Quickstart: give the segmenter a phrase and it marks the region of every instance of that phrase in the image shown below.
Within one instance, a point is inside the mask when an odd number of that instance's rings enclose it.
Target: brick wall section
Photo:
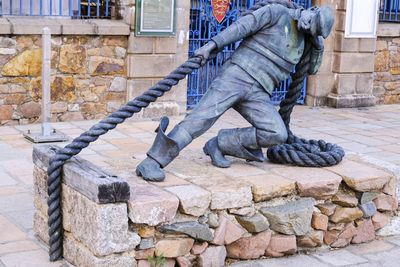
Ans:
[[[127,36],[75,36],[52,36],[52,50],[51,103],[52,121],[63,121],[102,118],[126,101],[126,66],[125,61],[128,42]],[[2,35],[0,39],[0,120],[1,124],[21,124],[39,121],[41,109],[40,103],[41,99],[41,35]]]
[[[168,74],[175,68],[184,62],[188,56],[188,37],[190,6],[190,0],[176,0],[176,32],[175,36],[167,37],[149,37],[135,36],[134,32],[135,22],[135,0],[126,0],[121,2],[121,14],[124,18],[125,22],[131,25],[132,32],[129,37],[127,56],[128,98],[131,99],[139,95]],[[155,118],[167,115],[176,115],[186,111],[187,87],[186,79],[174,87],[171,91],[142,111],[141,116]]]
[[[378,103],[383,104],[387,104],[400,103],[400,28],[399,24],[383,23],[378,26],[378,35],[377,46],[375,56],[374,90],[374,94],[377,98]]]

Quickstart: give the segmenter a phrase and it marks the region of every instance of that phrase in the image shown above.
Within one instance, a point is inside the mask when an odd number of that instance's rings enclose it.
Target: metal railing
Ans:
[[[400,21],[400,15],[399,17],[400,9],[400,0],[381,0],[380,2],[379,19],[380,21],[385,22],[395,22],[399,23]]]
[[[85,18],[111,18],[111,0],[0,0],[0,16],[53,16],[62,17]]]

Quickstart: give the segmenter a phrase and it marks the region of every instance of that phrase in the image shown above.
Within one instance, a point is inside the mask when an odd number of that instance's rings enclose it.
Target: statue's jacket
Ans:
[[[304,34],[297,30],[297,22],[293,19],[292,10],[277,4],[271,4],[258,9],[249,14],[242,17],[212,39],[220,51],[225,46],[243,39],[240,45],[231,58],[233,63],[239,66],[260,83],[263,88],[270,94],[279,83],[288,78],[294,67],[300,60],[304,50]]]

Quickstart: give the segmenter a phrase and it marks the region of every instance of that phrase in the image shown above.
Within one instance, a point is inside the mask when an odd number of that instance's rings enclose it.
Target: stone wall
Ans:
[[[374,92],[379,104],[389,104],[400,103],[400,27],[398,24],[388,23],[381,23],[378,28],[378,35],[377,46],[375,54]]]
[[[56,36],[52,36],[51,83],[51,104],[52,121],[64,121],[101,118],[114,110],[126,101],[126,53],[129,39],[125,36],[103,36],[81,35]],[[0,124],[30,123],[39,121],[41,112],[41,96],[42,92],[41,83],[41,35],[2,35],[0,39]]]
[[[106,173],[96,166],[78,157],[65,164],[63,168],[62,202],[64,237],[64,259],[77,266],[151,266],[149,261],[165,260],[165,266],[224,266],[238,260],[257,259],[263,257],[281,257],[294,254],[300,251],[307,253],[323,248],[341,248],[351,244],[357,244],[372,241],[379,235],[385,235],[386,228],[398,208],[396,177],[391,173],[369,163],[354,155],[349,157],[337,166],[317,169],[313,168],[281,167],[267,162],[263,163],[270,172],[261,174],[255,172],[236,177],[231,170],[231,176],[221,177],[213,173],[209,166],[195,163],[187,164],[178,163],[172,166],[174,175],[159,183],[149,183],[131,174],[123,178]],[[33,153],[34,169],[35,212],[34,227],[35,234],[44,241],[48,243],[47,208],[47,168],[49,159],[58,148],[47,146],[36,146]]]

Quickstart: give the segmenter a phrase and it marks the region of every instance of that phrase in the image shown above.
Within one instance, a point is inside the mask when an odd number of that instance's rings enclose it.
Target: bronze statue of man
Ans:
[[[203,65],[227,45],[243,39],[239,47],[225,64],[197,106],[169,133],[165,133],[168,123],[167,117],[162,119],[153,145],[147,154],[148,157],[137,166],[136,173],[146,180],[161,181],[165,179],[163,168],[167,165],[195,138],[206,132],[227,109],[233,108],[240,113],[253,127],[220,130],[217,136],[209,140],[202,149],[211,159],[213,165],[223,168],[228,168],[232,164],[224,155],[228,155],[251,161],[265,161],[261,148],[286,142],[287,136],[287,130],[279,114],[270,100],[273,89],[289,76],[302,57],[306,41],[310,41],[312,46],[310,75],[316,73],[321,63],[323,48],[323,39],[329,35],[333,25],[333,11],[327,7],[303,9],[287,0],[264,0],[264,5],[253,11],[249,12],[219,34],[214,37],[207,44],[196,51],[194,56],[201,56]]]

